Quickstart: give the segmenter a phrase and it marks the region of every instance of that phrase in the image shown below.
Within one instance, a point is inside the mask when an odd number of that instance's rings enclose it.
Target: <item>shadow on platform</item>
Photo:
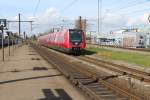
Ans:
[[[26,69],[20,70],[16,69],[9,71],[0,72],[0,74],[8,73],[11,72],[15,72],[13,73],[18,72],[33,71],[37,71],[44,70],[55,69],[57,68],[53,68],[41,67],[34,67],[31,69]]]
[[[45,98],[38,99],[41,100],[73,100],[66,92],[64,89],[55,89],[55,92],[59,95],[57,96],[55,95],[51,89],[45,89],[41,90],[43,91]]]
[[[22,81],[30,80],[35,79],[46,78],[51,77],[62,76],[62,74],[59,74],[55,75],[48,75],[35,77],[24,78],[11,80],[0,82],[0,85],[4,84],[17,82]]]

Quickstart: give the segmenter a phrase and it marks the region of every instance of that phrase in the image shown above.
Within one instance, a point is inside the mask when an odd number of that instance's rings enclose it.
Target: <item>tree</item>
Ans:
[[[85,32],[86,32],[87,24],[86,19],[82,19],[81,15],[80,17],[79,15],[79,20],[78,18],[75,22],[75,27],[76,29],[80,29],[84,31]]]

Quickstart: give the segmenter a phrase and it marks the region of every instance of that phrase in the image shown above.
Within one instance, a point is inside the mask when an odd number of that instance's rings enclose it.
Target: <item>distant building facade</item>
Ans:
[[[98,44],[101,45],[110,45],[122,47],[140,48],[150,47],[150,33],[146,33],[139,31],[137,30],[139,29],[125,29],[123,30],[115,31],[110,33],[110,34],[106,36],[102,35],[104,36],[99,36],[92,38],[92,43]]]

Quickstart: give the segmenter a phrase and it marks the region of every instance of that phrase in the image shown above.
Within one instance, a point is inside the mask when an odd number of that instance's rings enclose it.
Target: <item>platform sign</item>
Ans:
[[[7,25],[7,20],[5,19],[0,19],[0,26],[2,27],[6,27]]]

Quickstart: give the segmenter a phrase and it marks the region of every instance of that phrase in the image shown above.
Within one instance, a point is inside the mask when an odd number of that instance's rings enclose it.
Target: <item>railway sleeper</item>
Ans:
[[[111,91],[107,90],[109,91],[96,91],[97,94],[103,95],[114,94],[114,93],[115,92]]]
[[[109,75],[111,76],[106,76],[102,78],[102,80],[106,80],[118,77],[118,75]]]
[[[71,80],[73,80],[84,85],[86,85],[97,82],[97,80],[93,80],[92,78],[86,78],[80,77],[82,78],[77,77],[79,78],[73,78],[73,76]]]
[[[95,93],[106,100],[120,100],[125,99],[126,100],[127,98],[128,97],[124,97],[118,94],[111,90],[109,90],[106,88],[100,88],[102,89],[98,89],[94,90],[96,89],[92,90],[96,92]]]
[[[127,100],[127,98],[122,96],[111,90],[110,90],[107,88],[98,83],[93,83],[95,84],[90,84],[86,86],[93,91],[98,95],[103,98],[107,100],[107,99],[110,100]]]
[[[84,79],[80,80],[77,81],[80,82],[84,85],[86,85],[97,82],[97,80],[87,79],[82,80]]]
[[[102,99],[91,90],[84,85],[81,84],[80,83],[78,87],[88,96],[90,96],[88,97],[92,100],[105,100],[103,99]]]
[[[89,88],[95,91],[107,91],[108,89],[104,87],[100,86],[96,86],[98,85],[94,86],[86,86]]]
[[[101,95],[100,97],[104,98],[104,100],[127,100],[127,98],[120,97],[113,95]]]
[[[93,83],[88,85],[79,84],[79,87],[90,96],[93,94],[95,95],[92,95],[96,97],[95,98],[91,100],[128,100],[124,97],[119,96],[114,92],[112,91],[107,89],[107,88],[101,86],[101,85],[97,83]],[[93,87],[94,85],[94,90],[92,87],[91,89],[91,85]]]
[[[107,100],[127,100],[126,97],[121,97],[120,95],[113,91],[108,89],[109,88],[107,88],[103,86],[99,83],[97,83],[97,80],[94,80],[90,77],[88,77],[84,75],[82,75],[78,73],[73,73],[71,79],[74,84],[79,87],[80,87],[80,85],[84,86],[90,90],[91,90],[97,95]],[[117,77],[117,75],[112,75],[114,76],[110,75],[112,76],[108,76],[103,79],[113,78],[111,77]]]
[[[88,85],[87,87],[94,91],[103,91],[107,92],[111,90],[108,90],[105,86],[104,88],[103,86],[99,84],[100,85],[94,85],[96,86],[92,85],[94,86]],[[111,92],[112,92],[113,91],[111,91]]]
[[[78,73],[74,73],[70,75],[70,79],[72,82],[73,83],[76,85],[77,85],[81,84],[86,85],[97,82],[97,80],[95,80],[90,77],[83,75],[82,75]]]
[[[92,78],[84,75],[82,75],[78,73],[72,73],[73,78],[76,79],[87,79]]]

